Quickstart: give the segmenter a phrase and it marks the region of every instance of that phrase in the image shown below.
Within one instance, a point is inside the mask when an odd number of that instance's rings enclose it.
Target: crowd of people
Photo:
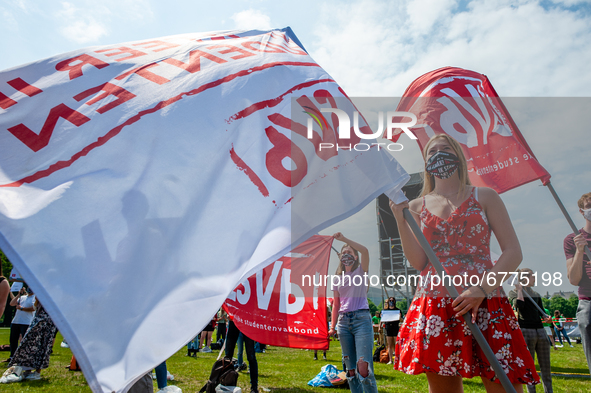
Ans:
[[[520,245],[505,206],[497,193],[490,188],[473,186],[468,177],[467,162],[457,141],[446,135],[435,135],[423,148],[425,162],[424,185],[421,197],[407,202],[389,204],[396,221],[405,256],[422,277],[403,322],[386,322],[381,328],[385,331],[389,362],[395,370],[414,375],[425,372],[431,393],[463,391],[463,379],[479,376],[487,392],[505,391],[492,366],[464,319],[464,314],[479,328],[516,391],[522,393],[524,384],[531,393],[540,381],[533,361],[537,355],[545,393],[553,392],[550,365],[551,348],[563,346],[563,338],[573,347],[564,327],[564,317],[558,309],[552,315],[544,309],[541,296],[531,288],[535,285],[532,269],[517,270],[523,258]],[[355,393],[378,393],[373,363],[374,333],[367,297],[367,282],[354,279],[369,272],[369,252],[366,247],[338,232],[333,239],[344,243],[339,253],[339,265],[335,275],[351,277],[333,286],[334,300],[330,321],[329,336],[337,335],[342,349],[342,358],[350,390]],[[22,291],[11,300],[18,309],[11,331],[11,356],[8,369],[0,381],[4,383],[39,378],[40,371],[47,366],[56,328],[38,300],[32,301],[33,292]],[[585,247],[591,247],[591,192],[582,196],[577,205],[586,222],[579,234],[568,235],[563,242],[569,282],[578,287],[579,300],[577,318],[586,358],[591,371],[591,263]],[[198,347],[203,352],[211,352],[213,331],[218,327],[218,335],[225,343],[225,355],[232,359],[237,343],[240,351],[244,343],[250,370],[250,392],[258,392],[258,366],[254,340],[241,333],[233,322],[222,312],[202,332]],[[441,281],[436,284],[433,278],[438,274],[405,216],[404,209],[408,209],[449,276],[488,276],[477,284],[454,284],[460,296],[453,298]],[[519,280],[507,298],[500,278],[502,272],[519,272]],[[490,242],[493,233],[502,251],[495,265],[491,260]],[[2,296],[8,296],[7,281],[0,277],[0,304],[3,308]],[[390,297],[383,310],[397,310],[395,298]],[[550,326],[561,344],[556,344],[543,324]],[[165,365],[155,372],[162,375]]]

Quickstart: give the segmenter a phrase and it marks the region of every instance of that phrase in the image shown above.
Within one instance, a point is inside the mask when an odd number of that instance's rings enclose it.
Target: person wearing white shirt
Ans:
[[[14,355],[19,343],[19,338],[24,337],[25,334],[34,316],[35,310],[35,296],[30,288],[25,289],[23,286],[17,296],[11,295],[12,299],[10,303],[11,306],[16,307],[16,313],[12,321],[10,335],[10,351],[11,349],[10,359]]]

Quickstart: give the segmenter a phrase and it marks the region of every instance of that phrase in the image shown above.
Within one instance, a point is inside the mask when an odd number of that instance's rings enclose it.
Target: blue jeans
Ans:
[[[158,389],[160,390],[167,386],[167,370],[166,363],[165,361],[155,368],[155,370],[156,376]]]
[[[572,345],[570,339],[566,333],[565,329],[559,330],[555,327],[554,328],[555,333],[559,340],[561,345],[563,344],[563,341],[561,335],[568,341],[569,345]]]
[[[578,324],[581,335],[583,347],[589,369],[591,373],[591,301],[579,299],[579,303],[577,311],[577,316]]]
[[[241,332],[237,340],[237,348],[238,346],[237,357],[238,365],[240,366],[244,363],[243,358],[244,345],[243,344],[244,340],[243,339],[243,335]]]
[[[373,361],[373,331],[372,322],[369,310],[359,310],[355,311],[340,313],[336,328],[342,349],[343,356],[347,370],[347,376],[351,392],[354,393],[378,393],[377,386],[374,374]],[[365,377],[360,374],[358,366],[359,361],[367,362],[368,373]]]

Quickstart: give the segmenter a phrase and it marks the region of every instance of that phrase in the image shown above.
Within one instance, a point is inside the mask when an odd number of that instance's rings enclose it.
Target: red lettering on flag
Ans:
[[[91,65],[99,69],[101,69],[108,66],[109,64],[87,54],[83,54],[73,58],[64,60],[58,63],[55,67],[57,71],[68,71],[70,80],[77,78],[83,75],[82,67],[87,64]]]
[[[68,167],[91,151],[105,144],[110,140],[117,135],[127,126],[141,120],[143,116],[156,112],[183,99],[185,97],[196,95],[236,79],[242,77],[274,67],[294,66],[305,67],[321,67],[317,64],[308,62],[273,62],[246,69],[241,70],[233,74],[228,75],[200,86],[198,88],[182,92],[171,98],[160,102],[152,108],[138,112],[123,123],[110,130],[104,135],[100,137],[94,142],[86,146],[67,160],[63,161],[59,161],[51,165],[46,169],[35,173],[19,180],[5,184],[0,184],[0,187],[18,187],[23,184],[32,182],[48,176],[64,168]]]
[[[5,110],[14,105],[18,103],[17,102],[11,99],[2,93],[0,91],[0,108],[4,109]]]
[[[120,47],[118,48],[112,48],[100,50],[95,51],[95,53],[102,53],[112,51],[118,51],[111,53],[105,53],[105,55],[109,57],[124,54],[128,54],[130,55],[115,60],[118,62],[139,57],[146,55],[146,53],[127,47]]]
[[[251,41],[241,43],[242,46],[253,51],[263,52],[268,53],[286,53],[287,51],[279,46],[267,42]],[[258,45],[258,48],[255,48],[254,45]]]
[[[218,50],[218,53],[223,54],[233,53],[235,52],[240,54],[235,56],[230,57],[235,60],[247,57],[254,56],[255,54],[248,51],[232,45],[222,45],[224,44],[220,45],[208,46],[207,49],[228,48],[223,50]]]
[[[151,63],[131,70],[122,74],[115,78],[117,80],[121,80],[130,75],[136,73],[144,78],[160,85],[170,82],[170,80],[163,77],[155,74],[149,71],[149,69],[159,65],[157,63]]]
[[[307,162],[306,157],[302,150],[286,136],[279,132],[274,127],[270,126],[265,129],[266,134],[273,146],[266,154],[266,165],[269,172],[273,177],[288,187],[293,187],[299,184],[307,173]],[[290,158],[297,167],[293,170],[285,168],[282,162],[284,158]]]
[[[42,92],[42,90],[34,86],[29,84],[22,79],[21,78],[17,78],[7,82],[10,86],[28,96],[31,97],[38,94]]]
[[[201,65],[200,60],[202,57],[214,62],[221,64],[228,61],[203,51],[199,50],[194,50],[189,53],[189,62],[185,63],[179,60],[172,58],[165,59],[163,62],[177,67],[187,71],[193,73],[200,71]]]
[[[75,100],[80,101],[101,91],[104,92],[86,103],[86,105],[91,105],[111,95],[116,96],[117,99],[107,104],[100,107],[96,110],[98,113],[102,114],[137,96],[119,86],[114,85],[110,83],[106,83],[87,90],[73,97]]]
[[[64,104],[60,104],[51,109],[49,114],[39,134],[35,133],[22,123],[8,129],[11,133],[32,150],[36,152],[48,145],[51,136],[60,117],[64,119],[78,127],[91,120],[84,115],[70,108]]]
[[[134,44],[132,45],[135,46],[141,46],[145,49],[150,49],[154,52],[157,52],[176,47],[179,47],[180,45],[163,41],[157,40],[151,40],[153,41],[148,41],[140,43]],[[157,47],[162,47],[158,49],[152,49]]]
[[[259,190],[264,197],[269,197],[269,191],[265,186],[262,181],[250,167],[237,155],[235,151],[233,145],[230,151],[232,161],[236,164],[238,168],[246,174],[250,180]]]

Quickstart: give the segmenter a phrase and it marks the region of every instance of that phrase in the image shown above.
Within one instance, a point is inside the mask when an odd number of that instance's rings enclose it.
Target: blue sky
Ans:
[[[589,164],[588,110],[591,96],[591,11],[591,1],[564,0],[560,1],[510,0],[472,1],[436,0],[389,1],[210,1],[104,0],[100,2],[92,0],[52,1],[2,0],[0,4],[0,71],[71,50],[96,45],[104,45],[184,33],[239,29],[266,29],[290,26],[314,59],[330,73],[351,97],[399,97],[413,80],[426,72],[447,65],[470,69],[487,75],[501,97],[552,97],[535,109],[512,114],[539,161],[552,175],[553,183],[577,225],[581,228],[583,221],[575,205],[580,195],[591,190],[591,170]],[[570,229],[548,192],[536,182],[511,191],[503,195],[524,250],[524,265],[542,272],[561,272],[566,282],[562,240]],[[372,203],[361,213],[322,232],[326,234],[339,230],[370,247],[372,259],[372,272],[377,273],[377,233],[375,207]],[[406,140],[404,153],[396,157],[409,172],[420,171],[422,163],[416,148]],[[507,107],[519,109],[521,102],[508,100]],[[571,290],[572,286],[564,284],[562,290]],[[558,288],[549,287],[550,294]]]

